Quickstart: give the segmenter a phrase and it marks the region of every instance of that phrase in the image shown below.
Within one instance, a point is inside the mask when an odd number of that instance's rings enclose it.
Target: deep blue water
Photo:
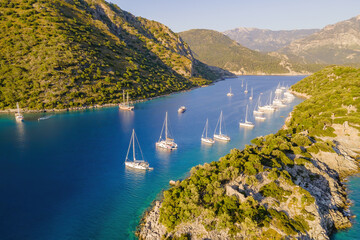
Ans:
[[[123,112],[115,108],[108,108],[55,114],[46,120],[38,121],[38,117],[49,116],[53,114],[25,114],[25,122],[16,124],[13,115],[0,115],[0,238],[5,240],[14,239],[40,240],[89,239],[133,239],[135,230],[142,213],[161,192],[168,187],[168,181],[184,178],[193,166],[216,160],[227,153],[233,148],[242,148],[257,136],[273,133],[280,129],[292,107],[302,101],[298,98],[291,104],[270,116],[265,122],[257,123],[253,130],[239,129],[239,121],[244,119],[246,103],[250,106],[251,111],[261,91],[263,102],[267,101],[270,90],[274,90],[279,82],[291,85],[302,79],[302,76],[244,76],[219,82],[214,85],[176,94],[137,104],[134,112]],[[148,172],[137,172],[125,168],[124,161],[133,127],[135,129],[145,158],[155,170]],[[209,118],[210,133],[213,133],[221,109],[223,111],[226,129],[232,140],[228,143],[216,143],[212,146],[203,146],[200,141],[206,118]],[[180,146],[177,150],[169,153],[155,149],[155,142],[158,140],[166,111],[169,111],[170,128],[176,142]],[[241,79],[248,82],[249,93],[245,96],[241,87]],[[184,104],[188,110],[182,114],[178,114],[177,109]],[[251,87],[255,88],[253,102],[248,100]],[[234,95],[232,98],[226,96],[231,84]],[[249,120],[253,121],[252,113]]]

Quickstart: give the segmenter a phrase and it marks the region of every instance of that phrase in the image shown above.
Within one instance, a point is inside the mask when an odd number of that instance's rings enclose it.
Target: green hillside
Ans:
[[[230,153],[216,161],[193,168],[189,177],[164,192],[160,210],[159,222],[166,228],[165,236],[171,237],[188,236],[219,236],[230,239],[284,239],[289,237],[299,239],[316,239],[320,231],[325,240],[334,230],[351,226],[350,220],[346,217],[346,194],[338,176],[345,177],[358,171],[358,165],[354,160],[360,157],[360,152],[351,153],[346,144],[350,137],[345,127],[341,132],[343,136],[335,140],[334,124],[343,124],[346,120],[350,126],[360,130],[360,69],[345,67],[329,67],[304,79],[292,87],[292,89],[313,96],[296,106],[284,129],[272,134],[252,140],[252,145],[247,145],[244,150],[233,149]],[[341,160],[346,173],[341,172],[337,160],[345,152],[348,157]],[[326,219],[327,224],[323,230],[320,223]],[[336,198],[336,204],[332,204],[332,198]],[[348,168],[350,162],[355,169]],[[320,151],[325,157],[317,155]],[[336,217],[331,216],[336,211]]]
[[[157,22],[134,16],[114,5],[101,0],[12,0],[0,1],[0,109],[14,108],[17,101],[24,108],[34,109],[65,108],[96,104],[115,103],[121,101],[122,91],[127,89],[132,99],[140,99],[164,94],[185,89],[205,83],[223,76],[224,71],[214,70],[193,58],[190,48],[182,41],[180,37],[165,26]]]
[[[247,48],[232,40],[227,36],[217,31],[200,29],[191,30],[179,33],[182,38],[189,44],[194,53],[197,58],[207,64],[219,67],[238,74],[280,74],[291,73],[294,71],[306,73],[309,68],[305,68],[297,65],[293,67],[290,63],[283,59],[265,53],[261,53]]]

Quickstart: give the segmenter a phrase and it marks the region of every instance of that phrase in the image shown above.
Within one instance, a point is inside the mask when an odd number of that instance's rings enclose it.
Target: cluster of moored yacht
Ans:
[[[263,115],[266,113],[273,113],[278,109],[287,105],[285,104],[294,100],[294,95],[290,93],[286,87],[280,86],[280,82],[275,91],[275,96],[273,100],[271,91],[270,97],[266,105],[261,105],[261,93],[259,96],[257,103],[254,108],[253,113],[255,120],[263,121],[267,119]],[[129,146],[126,157],[125,164],[128,167],[143,170],[153,170],[143,158],[142,152],[134,130],[132,132]],[[221,111],[212,139],[208,135],[209,122],[207,118],[201,138],[201,142],[208,144],[214,144],[215,140],[227,142],[231,140],[229,136],[225,134],[224,127],[223,112]],[[159,139],[155,144],[157,148],[169,150],[175,150],[178,146],[170,136],[168,128],[168,114],[166,111],[165,118]],[[129,94],[125,99],[125,92],[123,92],[123,103],[118,104],[120,110],[130,111],[134,110],[134,105],[129,102]],[[248,120],[248,104],[246,107],[245,121],[239,123],[240,127],[253,128],[254,124]],[[17,111],[14,118],[18,121],[23,121],[24,117],[20,112],[19,104],[17,102]],[[141,154],[141,159],[136,159],[136,143],[138,143]],[[186,106],[182,106],[178,109],[178,113],[184,113],[186,110]],[[227,96],[231,97],[234,95],[230,86],[230,90]],[[251,93],[249,100],[253,100],[253,88],[251,88]],[[132,148],[133,159],[129,159],[130,150]],[[248,94],[247,84],[244,93]],[[243,87],[243,81],[241,86]]]
[[[266,120],[265,114],[270,114],[289,103],[295,99],[294,95],[289,92],[287,87],[280,86],[280,82],[275,91],[275,98],[272,97],[272,91],[266,105],[261,105],[261,93],[255,106],[253,113],[255,120],[262,121]],[[201,142],[208,144],[214,144],[215,140],[228,142],[232,139],[224,132],[224,125],[223,112],[221,111],[213,136],[213,138],[208,136],[209,122],[207,118],[201,138]],[[144,170],[153,170],[145,160],[139,160],[135,158],[135,138],[137,143],[138,143],[134,130],[133,130],[126,158],[125,165],[132,168]],[[175,143],[173,138],[169,137],[168,124],[168,113],[166,112],[164,121],[159,140],[155,144],[157,148],[169,150],[174,150],[179,146]],[[248,121],[248,114],[249,110],[247,105],[246,107],[245,122],[239,122],[239,126],[252,129],[255,126],[252,122]],[[127,101],[119,105],[119,108],[123,110],[134,110],[133,106],[129,104],[127,96]],[[133,149],[133,158],[131,161],[128,157],[131,146]],[[178,109],[178,113],[182,113],[186,111],[186,106],[182,106]],[[230,86],[230,91],[226,95],[230,97],[235,96]],[[249,97],[250,102],[253,98],[253,88],[251,88],[251,94]],[[247,82],[244,92],[246,94],[248,93]],[[243,81],[242,86],[243,88]],[[125,93],[124,98],[125,100]]]

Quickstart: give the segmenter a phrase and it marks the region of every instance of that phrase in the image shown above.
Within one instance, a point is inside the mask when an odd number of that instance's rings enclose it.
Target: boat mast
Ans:
[[[17,109],[19,115],[20,113],[20,111],[18,101],[17,103]]]
[[[135,132],[133,128],[132,138],[133,142],[133,157],[134,163],[136,161],[135,152]]]
[[[165,140],[169,139],[168,138],[168,124],[167,120],[168,112],[166,112],[165,121]]]
[[[251,88],[251,98],[253,98],[253,88]]]
[[[221,110],[220,117],[220,122],[219,135],[221,135],[221,131],[222,119],[222,112]]]
[[[248,110],[248,106],[247,104],[246,110],[245,123],[247,123],[247,118]]]
[[[205,137],[207,138],[208,124],[208,120],[207,118],[206,125],[206,136]]]
[[[129,105],[129,93],[127,91],[127,105]]]
[[[125,105],[125,93],[123,89],[123,102]]]

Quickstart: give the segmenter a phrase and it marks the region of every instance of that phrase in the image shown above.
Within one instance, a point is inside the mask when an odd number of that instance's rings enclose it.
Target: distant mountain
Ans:
[[[253,50],[264,52],[268,52],[275,51],[288,45],[293,41],[303,38],[312,34],[320,30],[318,29],[313,29],[291,30],[284,30],[276,31],[265,29],[249,28],[242,27],[234,29],[223,32],[227,36],[244,46]]]
[[[135,16],[122,10],[118,6],[108,3],[103,0],[51,0],[47,1],[27,0],[0,1],[0,109],[14,108],[17,101],[22,108],[36,109],[51,108],[66,108],[108,103],[116,103],[121,101],[123,89],[128,91],[132,99],[146,98],[185,89],[209,82],[204,79],[213,80],[222,76],[226,71],[207,66],[194,58],[190,48],[180,37],[163,24]]]
[[[219,32],[212,30],[195,29],[179,33],[183,40],[189,44],[194,53],[196,58],[205,63],[214,66],[225,69],[237,74],[291,74],[295,73],[292,64],[289,63],[286,58],[275,53],[271,54],[261,53],[257,51],[251,50],[241,45],[227,36]],[[296,66],[297,72],[309,73],[300,66]]]
[[[294,41],[289,45],[279,50],[279,53],[286,54],[289,58],[306,63],[340,64],[345,64],[360,63],[360,14],[359,16],[331,25],[327,26],[318,32],[299,40]]]

